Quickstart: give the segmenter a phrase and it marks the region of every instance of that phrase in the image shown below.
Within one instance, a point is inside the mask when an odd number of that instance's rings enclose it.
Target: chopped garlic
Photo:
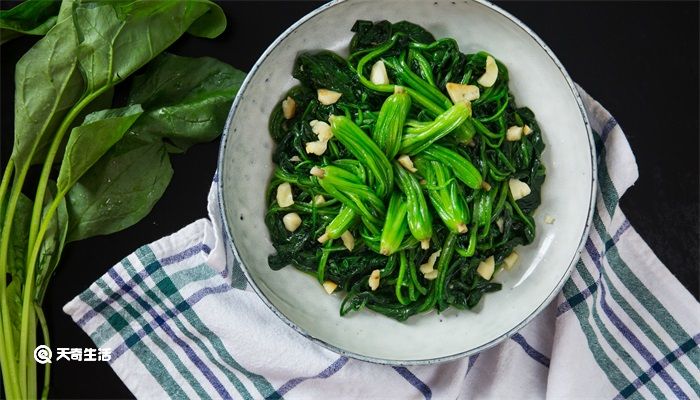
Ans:
[[[433,280],[437,278],[438,276],[439,271],[437,270],[433,270],[428,273],[424,274],[424,278],[427,280]]]
[[[500,232],[503,233],[504,223],[504,222],[503,218],[499,217],[496,221],[496,224]]]
[[[314,205],[319,205],[325,203],[326,200],[325,200],[324,196],[319,194],[314,197],[313,202]]]
[[[316,120],[309,121],[312,128],[313,133],[315,133],[320,141],[328,141],[333,136],[331,128],[329,124],[325,122]]]
[[[329,280],[325,280],[322,285],[325,290],[329,295],[333,293],[337,287],[338,285],[334,282]]]
[[[286,182],[279,185],[277,189],[276,198],[277,202],[281,208],[288,207],[294,204],[293,196],[291,186],[289,183]]]
[[[486,59],[485,72],[477,81],[480,85],[485,87],[489,87],[493,86],[497,79],[498,75],[498,66],[495,61],[493,57],[489,55]]]
[[[316,166],[315,166],[310,170],[310,174],[317,177],[322,178],[325,176],[325,170]]]
[[[417,170],[414,165],[409,155],[401,155],[398,159],[399,162],[401,166],[402,166],[407,170],[413,173],[417,172]]]
[[[514,251],[504,259],[505,269],[509,270],[514,266],[517,261],[519,257],[519,255]]]
[[[477,268],[477,273],[486,280],[490,280],[493,275],[495,268],[495,261],[494,256],[490,256],[485,260],[481,262]]]
[[[514,200],[518,200],[530,194],[531,190],[529,186],[525,183],[517,179],[509,179],[509,188]]]
[[[327,149],[327,141],[315,141],[311,142],[307,142],[305,146],[306,152],[309,154],[322,155]]]
[[[426,239],[420,240],[421,247],[423,250],[427,250],[430,246],[430,238],[428,238]]]
[[[289,161],[294,162],[300,162],[301,160],[302,159],[298,156],[296,155],[292,157],[289,160]]]
[[[380,270],[378,269],[374,269],[376,270],[373,270],[369,278],[368,283],[372,291],[374,291],[379,287],[380,281]]]
[[[523,134],[527,136],[528,135],[529,135],[533,132],[531,128],[528,125],[524,125],[523,128]]]
[[[312,154],[318,155],[322,155],[327,149],[327,144],[330,139],[333,135],[330,125],[325,122],[314,120],[309,122],[312,130],[317,136],[319,140],[318,141],[310,142],[306,143],[306,152]]]
[[[544,223],[547,224],[553,224],[555,222],[555,218],[554,217],[550,215],[546,215],[544,218]]]
[[[341,239],[345,247],[350,251],[352,251],[355,243],[354,238],[349,230],[347,230],[341,235]]]
[[[419,269],[421,273],[425,274],[428,273],[434,269],[434,265],[437,259],[440,255],[442,250],[438,250],[430,255],[426,263],[420,265]]]
[[[297,213],[289,213],[285,215],[284,214],[283,221],[284,225],[287,230],[291,232],[293,232],[301,225],[302,221],[300,217]]]
[[[386,69],[383,61],[379,60],[372,67],[370,77],[371,82],[377,85],[385,85],[390,83]]]
[[[295,116],[296,108],[296,103],[294,99],[288,96],[285,100],[282,101],[282,106],[283,114],[285,119],[290,119],[294,117]]]
[[[507,130],[506,135],[506,139],[509,141],[517,141],[521,139],[522,137],[523,131],[523,127],[517,126],[512,126]]]
[[[337,102],[342,95],[341,93],[326,89],[317,89],[317,97],[319,102],[324,105],[331,105]]]
[[[478,99],[480,96],[480,92],[478,86],[472,85],[468,85],[456,83],[448,82],[446,86],[447,91],[453,103],[456,104],[460,102],[469,102]]]

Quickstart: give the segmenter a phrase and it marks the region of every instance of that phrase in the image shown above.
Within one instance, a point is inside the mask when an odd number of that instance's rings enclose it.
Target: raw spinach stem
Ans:
[[[6,167],[0,186],[0,210],[4,209],[5,198],[14,169],[14,159],[10,158]],[[13,357],[11,352],[6,359],[5,345],[6,347],[5,337],[3,329],[0,329],[0,366],[3,376],[8,376],[8,365],[10,362],[14,364],[14,359],[7,359]],[[0,288],[3,302],[6,302],[6,298],[5,289],[7,284],[6,280],[5,265],[3,262],[1,269],[2,273],[0,276]],[[6,390],[6,398],[10,398],[11,394],[10,391],[15,388],[7,383],[5,384]],[[1,317],[0,318],[0,322],[2,322]]]
[[[17,364],[14,359],[15,350],[14,345],[14,341],[11,330],[12,323],[10,319],[6,290],[7,259],[10,236],[14,215],[23,184],[29,168],[29,163],[26,163],[23,167],[15,172],[19,172],[13,184],[5,214],[5,218],[3,225],[2,235],[0,239],[0,274],[3,283],[0,287],[0,306],[5,349],[3,354],[11,361],[2,365],[7,365],[8,379],[4,381],[7,397],[11,398],[24,397],[24,394],[17,378]]]
[[[42,336],[43,342],[46,346],[51,347],[50,341],[50,337],[47,322],[41,306],[35,303],[34,306],[37,318],[39,322],[42,332]],[[42,395],[41,394],[42,399],[47,399],[50,383],[51,362],[44,365],[44,373]]]
[[[59,192],[47,211],[43,219],[36,238],[37,242],[32,248],[27,265],[25,285],[23,292],[23,298],[21,319],[20,340],[19,356],[20,378],[23,385],[28,385],[27,376],[27,361],[31,350],[28,335],[30,332],[30,324],[34,316],[31,312],[31,307],[34,303],[33,299],[35,284],[35,277],[36,265],[40,248],[46,232],[57,208],[67,192],[67,190]],[[36,366],[31,364],[34,375]],[[46,279],[50,278],[47,275]],[[34,333],[36,329],[33,329]]]
[[[27,334],[29,330],[29,310],[32,303],[35,285],[35,275],[37,256],[46,231],[53,215],[69,188],[65,189],[57,195],[43,219],[41,215],[45,195],[52,167],[64,136],[75,119],[85,107],[107,90],[107,85],[85,97],[74,106],[62,122],[54,137],[44,163],[35,198],[29,232],[28,251],[31,255],[26,266],[25,285],[23,292],[22,318],[21,319],[19,356],[20,378],[20,386],[27,386],[27,362],[29,349]]]
[[[64,119],[58,129],[54,137],[44,163],[38,185],[33,208],[31,223],[29,234],[29,244],[28,253],[31,252],[31,248],[35,242],[42,210],[44,198],[54,160],[55,159],[64,136],[75,119],[85,107],[102,94],[108,88],[105,87],[85,97],[75,105]]]
[[[26,367],[27,379],[27,397],[30,399],[37,399],[37,375],[36,366],[33,364],[27,363]],[[29,309],[29,330],[28,334],[29,338],[29,349],[34,349],[36,346],[36,332],[37,328],[35,306]]]
[[[2,182],[0,185],[0,210],[2,210],[7,192],[14,168],[14,159],[10,158],[6,167],[5,171],[3,175]]]

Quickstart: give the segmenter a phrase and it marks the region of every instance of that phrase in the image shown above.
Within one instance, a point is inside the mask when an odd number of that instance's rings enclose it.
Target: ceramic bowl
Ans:
[[[328,3],[301,19],[282,34],[264,53],[249,73],[234,102],[224,134],[219,163],[222,216],[234,251],[250,284],[272,311],[301,334],[313,341],[341,354],[378,363],[409,365],[446,361],[481,351],[512,335],[535,317],[560,291],[576,261],[587,234],[595,195],[595,160],[593,142],[581,101],[571,79],[549,48],[525,25],[498,7],[482,1],[370,0],[349,0]],[[276,272],[269,268],[266,257],[274,252],[264,220],[266,208],[265,190],[274,167],[271,158],[274,144],[267,130],[268,116],[287,90],[298,83],[291,75],[294,59],[301,51],[330,49],[345,55],[352,33],[350,29],[356,19],[400,21],[407,20],[422,25],[437,37],[455,37],[464,53],[487,50],[506,64],[510,74],[510,87],[519,105],[527,105],[535,112],[548,148],[542,155],[548,171],[542,194],[542,204],[536,212],[537,236],[533,244],[518,249],[520,259],[517,268],[499,273],[495,279],[504,285],[501,291],[486,295],[478,307],[470,311],[449,310],[440,314],[433,312],[399,322],[367,310],[340,317],[338,312],[342,294],[327,295],[314,278],[288,267]],[[554,224],[543,223],[544,216],[555,217]]]

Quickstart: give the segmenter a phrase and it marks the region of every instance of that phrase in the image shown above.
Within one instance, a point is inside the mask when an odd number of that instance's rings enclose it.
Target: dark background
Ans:
[[[554,51],[573,79],[609,110],[621,125],[634,149],[641,177],[622,199],[622,207],[634,226],[662,261],[697,299],[699,291],[698,250],[698,134],[698,2],[496,2],[535,31]],[[198,218],[206,217],[206,197],[216,164],[219,141],[191,148],[186,155],[173,157],[174,177],[166,193],[149,216],[133,227],[117,234],[85,240],[68,246],[47,294],[45,305],[53,347],[95,347],[90,339],[60,308],[87,287],[123,257],[138,247],[173,232]],[[229,29],[217,40],[201,40],[186,36],[170,50],[188,56],[214,56],[247,72],[266,47],[292,23],[322,3],[318,2],[260,2],[220,1],[229,18]],[[106,363],[62,363],[52,369],[51,398],[106,398],[131,397],[130,393]],[[2,46],[0,71],[2,124],[1,151],[3,169],[11,150],[12,134],[14,63],[37,39],[19,38]],[[3,0],[2,9],[12,4]]]

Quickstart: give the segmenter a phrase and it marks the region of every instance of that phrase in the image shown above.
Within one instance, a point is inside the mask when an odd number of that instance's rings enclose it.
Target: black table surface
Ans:
[[[697,299],[699,291],[698,250],[698,134],[698,2],[497,2],[500,6],[514,15],[536,32],[553,50],[574,80],[605,106],[622,126],[637,158],[640,178],[622,199],[622,208],[632,224],[669,269]],[[95,347],[90,339],[62,310],[62,306],[87,287],[123,257],[138,247],[171,233],[206,214],[206,196],[216,166],[219,141],[194,147],[184,155],[173,158],[174,177],[165,194],[149,216],[136,225],[117,234],[85,240],[68,246],[51,284],[44,304],[52,336],[52,347]],[[248,71],[262,52],[277,36],[298,19],[318,6],[321,2],[221,1],[229,20],[229,28],[219,39],[203,40],[187,37],[176,43],[170,51],[187,56],[213,56]],[[72,363],[59,364],[52,372],[51,396],[59,398],[120,398],[133,396],[106,363]],[[2,161],[3,169],[11,149],[12,111],[14,63],[37,39],[21,38],[3,45],[1,49],[2,119]]]

